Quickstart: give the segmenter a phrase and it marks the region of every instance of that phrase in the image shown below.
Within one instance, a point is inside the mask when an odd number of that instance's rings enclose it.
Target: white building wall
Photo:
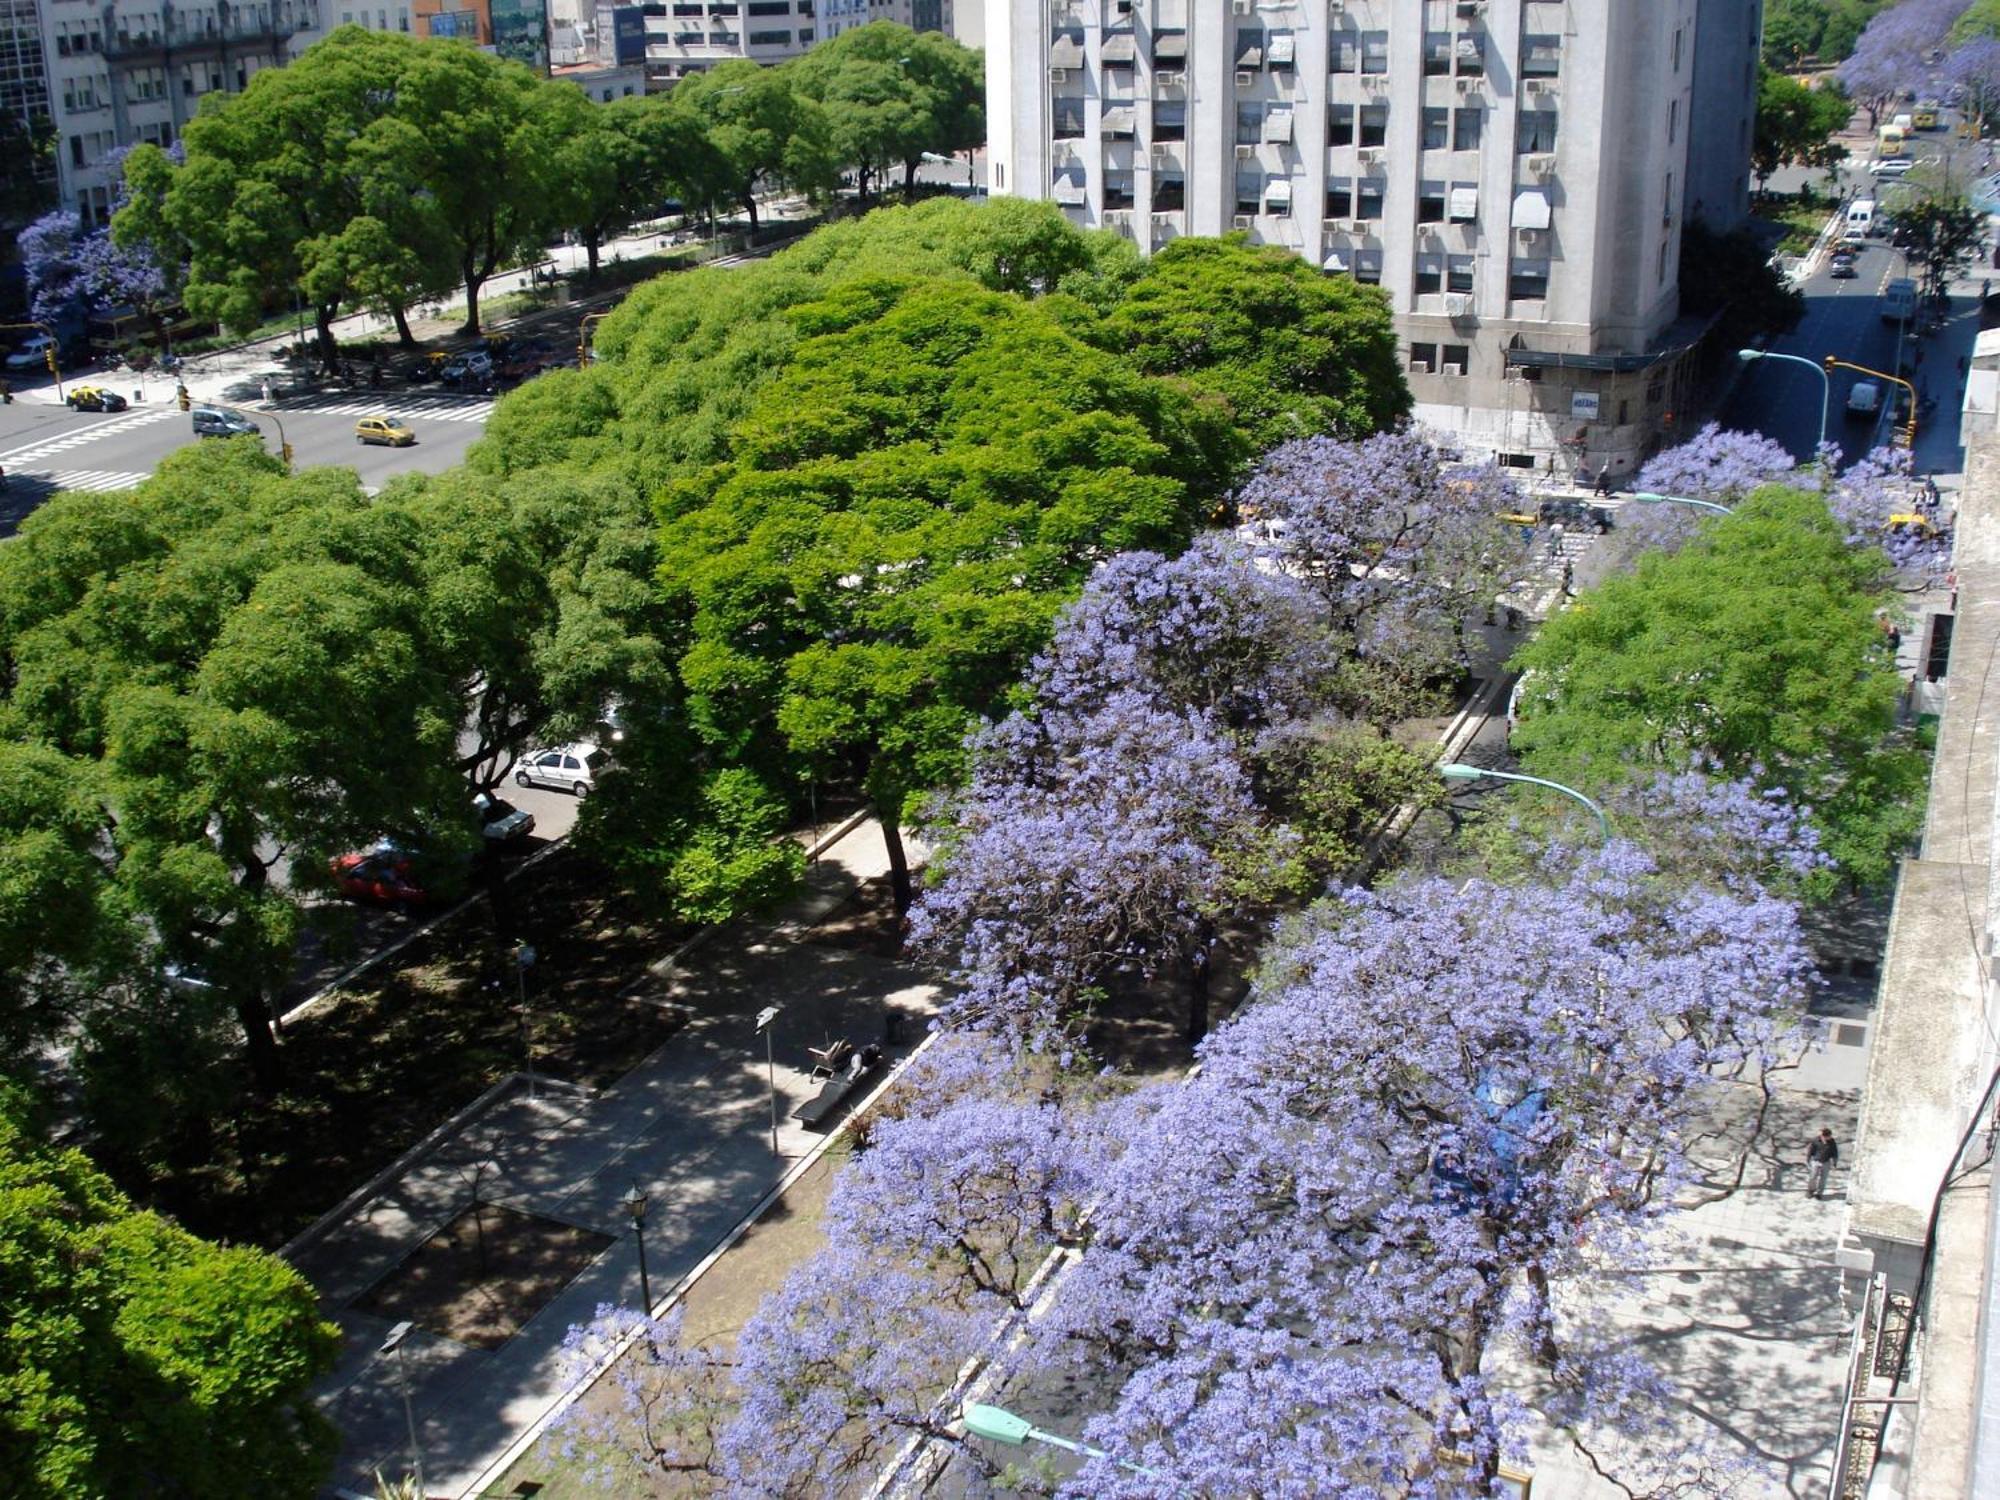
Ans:
[[[873,21],[887,20],[918,30],[938,31],[953,35],[955,26],[953,0],[821,0],[818,8],[822,40]]]
[[[645,19],[647,43],[646,69],[650,88],[669,87],[686,73],[706,70],[721,62],[742,58],[773,64],[806,51],[822,34],[814,0],[735,0],[732,4],[711,0],[667,0],[662,7],[651,7]]]
[[[1628,470],[1678,406],[1678,239],[1686,199],[1699,15],[1733,14],[1747,37],[1759,0],[1327,0],[1289,5],[1280,0],[988,0],[989,141],[995,190],[1059,200],[1077,223],[1117,228],[1149,250],[1182,233],[1214,235],[1236,230],[1383,287],[1409,358],[1419,417],[1520,462],[1561,454],[1559,468]],[[1514,222],[1546,201],[1548,227],[1525,233]],[[1477,111],[1478,145],[1462,143],[1459,111]],[[1176,177],[1186,184],[1180,207],[1154,195]],[[1554,113],[1552,149],[1526,130]]]

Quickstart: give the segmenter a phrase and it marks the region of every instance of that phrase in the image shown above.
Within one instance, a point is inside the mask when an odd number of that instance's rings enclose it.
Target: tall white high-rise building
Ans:
[[[721,62],[743,58],[772,64],[806,51],[820,35],[816,0],[668,0],[645,6],[646,66],[649,89],[668,88],[688,73],[703,71]]]
[[[1624,474],[1676,420],[1701,324],[1679,316],[1680,232],[1695,198],[1714,222],[1733,223],[1745,195],[1761,0],[988,0],[986,57],[992,191],[1055,200],[1080,224],[1115,228],[1151,251],[1181,235],[1245,231],[1254,242],[1288,247],[1330,272],[1381,286],[1391,302],[1420,418],[1513,466]]]
[[[950,33],[953,28],[953,0],[820,0],[823,37],[828,38],[877,20],[890,20],[920,31],[939,31]]]

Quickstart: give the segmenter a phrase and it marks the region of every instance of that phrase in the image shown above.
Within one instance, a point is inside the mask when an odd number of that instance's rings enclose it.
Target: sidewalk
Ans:
[[[690,1016],[686,1026],[634,1071],[595,1098],[544,1080],[531,1100],[522,1081],[364,1196],[339,1221],[288,1251],[345,1335],[344,1357],[315,1395],[344,1437],[333,1485],[372,1494],[374,1472],[397,1475],[408,1469],[408,1441],[395,1360],[377,1352],[391,1326],[426,1289],[418,1252],[434,1257],[468,1226],[476,1190],[481,1245],[508,1264],[540,1258],[545,1285],[561,1284],[505,1341],[487,1349],[419,1326],[402,1348],[429,1494],[458,1495],[562,1393],[560,1347],[570,1325],[588,1321],[600,1303],[639,1300],[637,1248],[624,1200],[635,1186],[646,1196],[645,1252],[655,1301],[706,1254],[795,1164],[825,1140],[790,1121],[790,1110],[812,1094],[806,1049],[843,1036],[858,1041],[881,1039],[890,1007],[912,1019],[890,1061],[920,1040],[936,991],[904,965],[812,940],[812,929],[887,865],[878,828],[864,821],[839,838],[810,870],[806,890],[773,920],[721,929],[641,992]],[[784,1008],[774,1027],[779,1157],[773,1158],[765,1050],[754,1029],[755,1014],[771,1003]],[[570,1280],[559,1241],[590,1258]]]

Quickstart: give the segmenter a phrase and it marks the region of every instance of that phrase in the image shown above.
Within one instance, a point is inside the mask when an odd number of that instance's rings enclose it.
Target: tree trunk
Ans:
[[[399,345],[406,348],[415,347],[416,341],[407,320],[407,311],[402,305],[395,305],[391,310],[397,333]]]
[[[912,158],[905,161],[906,174],[904,187],[906,199],[913,195],[918,164],[918,159]]]
[[[1560,1362],[1561,1352],[1556,1343],[1553,1316],[1552,1291],[1546,1269],[1538,1265],[1531,1265],[1526,1268],[1526,1280],[1542,1302],[1542,1313],[1536,1320],[1532,1341],[1536,1358],[1546,1370],[1554,1371]]]
[[[1211,988],[1211,957],[1214,939],[1213,927],[1204,921],[1198,936],[1198,945],[1189,957],[1189,1007],[1187,1039],[1191,1046],[1200,1043],[1209,1028]]]
[[[316,337],[322,362],[327,370],[332,371],[338,367],[338,346],[331,325],[335,307],[322,304],[314,307]]]
[[[746,211],[749,223],[749,233],[753,241],[759,227],[758,209],[753,185],[743,192],[741,200]]]
[[[248,1060],[255,1085],[261,1095],[275,1094],[282,1083],[282,1066],[269,1006],[260,990],[237,998],[234,1008],[245,1035]]]
[[[913,903],[914,893],[906,852],[901,836],[899,824],[902,799],[896,798],[893,806],[886,805],[882,798],[876,801],[877,814],[882,830],[888,858],[896,911],[899,917],[906,914]]]
[[[598,273],[602,235],[594,226],[585,234],[585,244],[587,259],[587,277],[594,282]]]
[[[459,331],[463,334],[476,336],[480,333],[479,312],[479,292],[485,278],[469,273],[464,282],[467,300],[467,318]]]

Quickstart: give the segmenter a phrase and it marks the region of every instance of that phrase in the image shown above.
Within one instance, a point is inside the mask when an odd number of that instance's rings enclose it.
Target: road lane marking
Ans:
[[[179,414],[174,407],[153,408],[116,415],[84,427],[66,429],[61,433],[0,453],[0,463],[24,463],[107,437],[115,436]]]

